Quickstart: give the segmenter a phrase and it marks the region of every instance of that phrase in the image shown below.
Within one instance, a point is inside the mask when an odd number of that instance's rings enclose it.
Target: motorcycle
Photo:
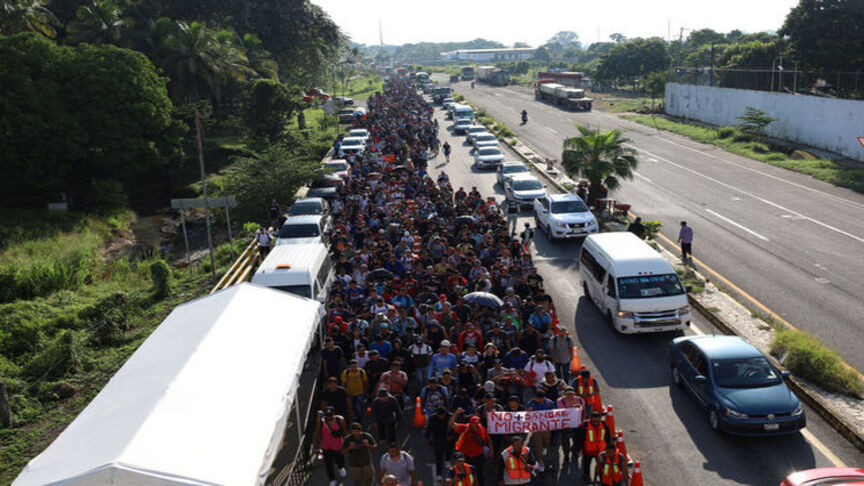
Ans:
[[[528,120],[528,117],[527,112],[523,111],[521,115],[522,123],[522,124],[526,124]]]

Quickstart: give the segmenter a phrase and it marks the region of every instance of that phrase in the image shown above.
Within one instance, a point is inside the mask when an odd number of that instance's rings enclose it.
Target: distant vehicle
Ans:
[[[847,486],[860,485],[864,484],[864,468],[834,467],[827,467],[796,472],[788,476],[779,486]]]
[[[481,66],[477,68],[476,75],[476,79],[482,83],[488,84],[494,86],[505,86],[509,84],[510,79],[509,74],[506,70],[492,66]]]
[[[499,165],[496,171],[496,179],[503,189],[506,183],[507,179],[520,174],[530,174],[530,170],[523,162],[509,161]]]
[[[275,246],[290,244],[307,243],[327,243],[327,234],[329,218],[323,215],[305,215],[301,216],[294,216],[287,218],[280,228],[276,239]]]
[[[462,80],[465,81],[473,80],[475,77],[475,71],[473,66],[463,66],[460,70]]]
[[[465,133],[468,127],[472,125],[472,120],[467,118],[459,118],[453,126],[453,130],[455,134],[460,135]]]
[[[252,278],[252,283],[323,302],[333,277],[333,266],[327,247],[320,243],[283,245],[274,247],[258,268]]]
[[[485,126],[481,125],[472,124],[466,129],[465,133],[466,137],[466,141],[473,144],[473,139],[474,135],[477,135],[481,133],[489,133]]]
[[[326,215],[329,211],[329,204],[325,199],[318,197],[311,197],[296,200],[287,214],[287,216],[316,215]]]
[[[332,174],[342,178],[342,179],[347,181],[350,177],[350,166],[346,160],[342,159],[332,159],[321,164],[323,167],[332,171]]]
[[[450,75],[449,80],[450,83],[456,83],[460,81],[460,77],[457,75]]]
[[[708,421],[711,429],[739,435],[756,436],[777,435],[794,433],[806,426],[805,413],[799,400],[787,386],[783,379],[789,372],[779,372],[759,350],[739,336],[715,336],[703,335],[679,337],[672,340],[669,350],[671,377],[672,383],[689,391],[708,412]]]
[[[368,141],[369,135],[369,131],[366,129],[353,129],[348,132],[347,137],[355,137],[364,139],[364,143]]]
[[[456,103],[454,99],[455,98],[446,98],[442,100],[442,108],[445,110],[449,110],[450,106],[455,103]]]
[[[475,151],[474,156],[476,167],[481,169],[493,167],[496,167],[504,161],[504,155],[498,147],[485,147]]]
[[[568,87],[555,83],[541,81],[535,85],[535,98],[542,100],[547,101],[567,109],[581,111],[591,111],[593,100],[585,95],[585,91],[582,89]]]
[[[355,110],[352,108],[342,108],[337,112],[338,119],[340,123],[349,123],[353,122],[354,118],[354,114]]]
[[[472,137],[473,143],[472,150],[476,150],[481,147],[490,146],[497,147],[499,143],[497,137],[493,134],[489,132],[485,132],[476,134]]]
[[[506,199],[516,202],[520,207],[533,205],[535,199],[546,195],[546,190],[543,184],[535,177],[529,173],[514,175],[505,181],[504,191]],[[486,148],[477,151],[482,152]]]
[[[319,99],[323,101],[330,99],[330,95],[325,92],[320,88],[311,88],[305,93],[303,97],[303,101],[307,103],[311,103],[315,99]]]
[[[437,87],[433,90],[432,94],[433,98],[433,103],[437,104],[441,104],[445,98],[451,97],[452,93],[452,89],[448,86],[449,87]]]
[[[428,73],[424,72],[417,72],[416,75],[416,79],[418,83],[425,83],[430,81],[430,76]]]
[[[538,228],[542,228],[550,240],[574,238],[583,238],[592,233],[599,232],[599,226],[595,217],[581,198],[572,194],[548,194],[534,200],[534,210],[535,224]]]
[[[353,106],[354,102],[353,98],[348,97],[344,96],[336,96],[338,97],[333,97],[334,102],[341,106]]]
[[[637,333],[679,331],[690,325],[691,315],[686,290],[669,262],[647,243],[632,233],[623,231],[593,234],[584,239],[580,254],[580,272],[583,284],[584,295],[593,302],[615,330],[624,334]]]
[[[473,121],[475,116],[473,109],[470,105],[462,104],[457,104],[452,107],[451,112],[451,116],[454,120],[467,119]]]
[[[346,137],[342,139],[337,155],[340,158],[344,158],[352,154],[362,154],[365,150],[366,139],[362,137]]]
[[[587,87],[584,82],[586,78],[582,72],[575,72],[564,71],[560,72],[537,72],[536,79],[540,82],[550,82],[559,84],[567,87],[578,88],[583,88]]]
[[[319,197],[329,201],[337,195],[339,187],[343,184],[343,180],[339,177],[331,174],[327,174],[313,181],[306,193],[306,197]]]
[[[420,85],[422,90],[424,94],[430,94],[434,91],[435,87],[434,83],[430,81]]]

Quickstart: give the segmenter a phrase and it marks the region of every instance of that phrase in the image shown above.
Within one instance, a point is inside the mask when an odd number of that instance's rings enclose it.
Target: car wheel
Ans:
[[[613,317],[612,316],[611,311],[607,311],[606,318],[607,325],[613,330],[616,330]]]
[[[682,381],[680,373],[677,367],[678,366],[672,365],[671,368],[671,379],[674,385],[678,386],[682,386]]]
[[[709,417],[708,415],[709,423],[710,427],[715,431],[720,431],[720,425],[719,416],[716,410],[712,408],[709,412]]]

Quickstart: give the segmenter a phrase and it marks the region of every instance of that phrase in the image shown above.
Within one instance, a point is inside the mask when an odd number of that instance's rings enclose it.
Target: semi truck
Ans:
[[[593,99],[586,97],[584,89],[568,87],[561,84],[549,82],[538,82],[535,87],[535,97],[540,100],[546,101],[570,110],[585,111],[591,111]]]
[[[476,73],[477,80],[483,83],[495,86],[505,86],[509,84],[509,72],[503,69],[492,66],[481,66],[477,68]]]
[[[584,88],[583,83],[584,73],[580,72],[537,72],[537,78],[538,82],[543,82],[544,79],[547,82],[556,83],[567,87],[576,88]]]
[[[473,66],[463,66],[460,71],[461,75],[461,80],[466,81],[475,79],[475,71]]]

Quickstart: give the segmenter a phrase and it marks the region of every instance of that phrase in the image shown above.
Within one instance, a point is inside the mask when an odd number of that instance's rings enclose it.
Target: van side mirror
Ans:
[[[701,384],[707,384],[708,382],[707,378],[703,375],[697,375],[696,377],[695,375],[694,381]]]
[[[787,370],[783,370],[781,373],[781,374],[783,378],[788,378],[790,375],[791,377],[791,372]]]
[[[686,286],[685,289],[686,292],[688,293],[692,292],[693,288],[692,286]]]

